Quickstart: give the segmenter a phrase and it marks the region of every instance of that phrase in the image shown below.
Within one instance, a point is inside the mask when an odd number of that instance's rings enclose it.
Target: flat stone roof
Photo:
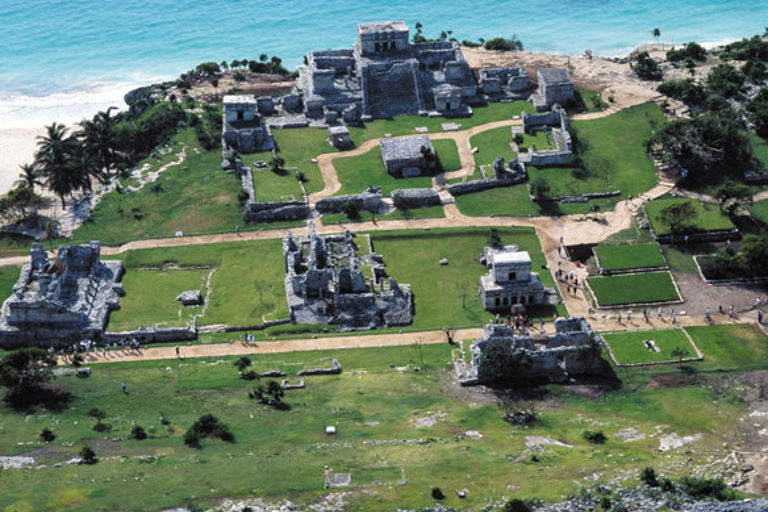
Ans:
[[[493,254],[493,260],[494,264],[499,263],[530,263],[531,259],[529,253],[526,251],[519,251],[515,252],[501,252]]]
[[[247,95],[226,95],[223,100],[223,104],[227,105],[228,104],[250,104],[257,105],[257,100],[253,96]]]
[[[359,23],[357,27],[358,29],[358,34],[370,34],[384,32],[399,32],[408,31],[407,25],[402,21],[388,21],[382,22]]]
[[[543,80],[549,85],[566,84],[571,84],[572,82],[571,78],[567,69],[565,68],[544,67],[538,69],[538,76],[540,81]]]
[[[427,135],[417,135],[419,136],[393,138],[389,139],[380,139],[381,153],[382,158],[386,161],[393,160],[418,158],[422,156],[421,148],[425,146],[431,149],[432,145]]]
[[[342,125],[343,126],[332,126],[328,128],[328,131],[330,135],[349,135],[349,131],[347,127]]]

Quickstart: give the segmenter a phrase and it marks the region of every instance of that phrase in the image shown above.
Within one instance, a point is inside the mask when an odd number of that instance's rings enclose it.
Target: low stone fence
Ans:
[[[449,185],[445,188],[451,195],[456,196],[479,191],[500,187],[506,187],[525,182],[527,176],[523,173],[519,173],[510,178],[502,179],[487,178],[478,180],[462,182]]]
[[[592,199],[616,197],[621,196],[621,191],[613,191],[615,192],[591,193],[586,193],[576,196],[556,196],[556,197],[540,199],[530,195],[531,200],[539,202],[549,202],[572,203],[585,203]]]
[[[405,208],[420,208],[440,205],[441,201],[440,197],[436,190],[429,188],[418,188],[416,189],[397,189],[392,191],[391,196],[396,207],[400,209]]]
[[[699,261],[700,255],[695,255],[693,258],[700,276],[705,283],[715,286],[738,286],[763,285],[768,284],[768,277],[737,278],[721,279],[710,279],[706,277]]]
[[[150,343],[175,342],[196,340],[197,336],[197,330],[192,326],[187,327],[173,328],[155,328],[147,327],[131,331],[113,332],[105,332],[102,337],[105,342],[112,343],[134,338],[138,340],[143,344]]]
[[[361,194],[322,198],[315,203],[315,207],[320,214],[341,213],[345,204],[349,202],[353,203],[360,211],[367,211],[372,213],[376,213],[382,208],[382,197],[380,189],[373,191],[367,191]]]
[[[304,201],[292,200],[294,201],[252,202],[247,202],[244,218],[247,222],[260,221],[304,220],[311,214],[308,205]]]
[[[655,235],[657,242],[664,244],[687,241],[688,242],[710,242],[715,241],[736,240],[740,238],[740,235],[737,229],[731,230],[709,231],[702,232],[660,235]]]
[[[264,330],[270,327],[292,323],[289,317],[284,319],[281,319],[272,321],[268,321],[257,325],[241,326],[213,325],[205,326],[198,329],[198,333],[212,333],[233,332],[256,331]]]

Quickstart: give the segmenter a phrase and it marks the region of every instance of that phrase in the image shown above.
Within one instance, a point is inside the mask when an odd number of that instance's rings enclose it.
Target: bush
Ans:
[[[585,179],[589,177],[589,172],[586,168],[582,167],[578,167],[571,170],[571,174],[575,179],[579,179],[581,180]]]
[[[195,448],[201,448],[200,440],[207,438],[216,439],[231,443],[235,442],[234,436],[226,425],[217,418],[209,413],[200,417],[185,433],[184,440],[185,445]]]
[[[685,477],[680,480],[682,490],[697,500],[714,499],[718,501],[731,501],[736,499],[735,492],[727,486],[722,479],[710,479],[691,477]]]
[[[707,87],[712,93],[720,95],[726,98],[733,98],[740,94],[744,88],[745,80],[745,76],[738,70],[732,66],[722,63],[712,68],[706,79]]]
[[[239,71],[238,71],[234,73],[233,78],[235,81],[236,82],[242,82],[246,80],[246,78],[245,74]]]
[[[760,36],[756,35],[749,39],[744,38],[740,41],[737,41],[726,46],[721,54],[721,58],[726,59],[730,59],[744,61],[768,61],[768,41],[764,41]]]
[[[678,49],[667,51],[667,59],[671,62],[679,62],[687,59],[691,59],[695,61],[706,61],[707,53],[706,49],[697,43],[693,42],[689,42]]]
[[[603,444],[607,441],[607,437],[605,435],[602,431],[595,431],[587,430],[583,433],[583,437],[589,442],[595,444]]]
[[[240,378],[244,380],[251,381],[256,380],[260,377],[259,376],[255,371],[251,370],[246,372],[241,373]]]
[[[471,41],[466,39],[461,40],[461,45],[465,47],[472,48],[478,47],[482,46],[482,43],[478,42]]]
[[[649,54],[648,52],[639,52],[632,57],[630,65],[636,75],[640,78],[646,80],[660,80],[662,77],[662,72],[657,63]]]
[[[140,426],[137,425],[132,428],[131,434],[131,438],[137,440],[144,440],[148,437],[146,432],[144,428]]]
[[[356,203],[351,200],[347,200],[342,206],[342,213],[348,218],[352,220],[356,220],[360,218],[360,211]]]
[[[511,499],[506,502],[501,512],[532,512],[532,508],[524,501],[519,499]]]
[[[701,105],[705,103],[707,99],[707,93],[705,89],[702,85],[696,83],[691,79],[675,80],[662,83],[658,88],[659,92],[672,98],[680,100],[689,105]]]
[[[40,436],[41,440],[46,443],[49,443],[55,440],[56,436],[50,429],[45,428],[41,431]]]
[[[656,473],[654,469],[650,467],[645,467],[641,472],[640,479],[644,484],[650,487],[658,487],[660,484],[657,478]]]
[[[757,132],[762,138],[768,138],[768,88],[763,88],[758,93],[758,94],[747,103],[746,107],[750,115],[750,118],[754,124]]]
[[[530,185],[530,189],[531,193],[537,201],[541,201],[546,200],[549,196],[551,189],[550,185],[543,177],[539,176]]]
[[[433,487],[431,491],[431,495],[433,499],[438,500],[442,500],[446,497],[445,496],[442,490],[438,487]]]
[[[92,465],[98,463],[98,458],[94,450],[88,446],[84,446],[81,450],[79,454],[81,459],[82,464]]]
[[[523,43],[514,35],[509,39],[499,37],[493,38],[485,42],[484,47],[486,50],[499,51],[508,51],[523,50]]]

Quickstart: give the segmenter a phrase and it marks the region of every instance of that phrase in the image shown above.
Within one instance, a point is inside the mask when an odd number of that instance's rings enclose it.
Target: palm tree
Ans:
[[[45,185],[61,199],[63,208],[66,208],[65,197],[79,187],[79,177],[73,171],[72,158],[78,145],[76,139],[67,136],[67,129],[63,124],[54,123],[46,128],[46,135],[38,137],[38,150],[35,155],[35,164],[46,179]]]
[[[654,28],[651,32],[653,37],[655,38],[658,43],[659,38],[661,35],[660,29],[658,28]]]
[[[118,107],[110,107],[104,112],[100,112],[90,120],[85,120],[81,122],[82,129],[76,134],[82,141],[85,151],[93,156],[99,167],[94,174],[100,181],[104,182],[109,178],[111,170],[116,166],[118,159],[115,149],[116,145],[116,138],[113,119],[109,114]]]
[[[37,168],[34,164],[27,163],[20,166],[22,172],[18,175],[18,179],[14,184],[15,187],[24,188],[30,188],[33,192],[36,185],[42,186],[43,182],[39,180],[40,174]]]

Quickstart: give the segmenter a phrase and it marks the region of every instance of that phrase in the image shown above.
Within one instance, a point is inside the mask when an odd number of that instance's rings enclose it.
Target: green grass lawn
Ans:
[[[484,311],[477,294],[479,277],[487,270],[476,261],[487,243],[488,229],[441,229],[437,230],[372,233],[374,249],[384,257],[388,274],[402,283],[411,284],[414,295],[415,315],[412,329],[419,330],[479,326],[489,318],[489,313]],[[546,286],[553,286],[554,282],[549,270],[541,267],[546,263],[534,230],[529,228],[499,228],[504,243],[517,245],[531,254],[532,270],[539,273],[542,281]],[[551,317],[555,308],[540,308],[532,312],[537,316]],[[438,264],[441,258],[447,258],[450,263],[444,267]],[[559,315],[565,314],[561,305],[557,311]]]
[[[747,209],[751,216],[758,220],[763,226],[768,226],[768,200],[761,200],[763,201],[758,201],[750,205],[746,205],[745,208]]]
[[[623,245],[599,245],[595,249],[601,267],[608,271],[665,267],[666,264],[657,243],[644,243],[643,244]]]
[[[22,235],[13,234],[7,233],[9,234],[0,234],[0,257],[24,256],[29,254],[31,246],[35,241],[33,238]],[[47,241],[41,242],[47,245]]]
[[[511,130],[509,126],[483,131],[475,135],[470,138],[470,147],[479,149],[474,155],[476,166],[485,165],[489,165],[498,157],[504,157],[506,162],[517,157],[511,149],[509,145],[511,141]]]
[[[331,146],[327,141],[328,133],[326,128],[299,128],[297,129],[273,130],[272,133],[280,156],[285,159],[285,167],[298,167],[305,175],[306,181],[303,185],[309,194],[320,191],[324,188],[324,182],[318,165],[311,161],[321,154],[338,152],[339,150]],[[254,155],[248,155],[247,161],[260,159],[269,162],[272,155],[266,152]],[[283,178],[289,181],[296,182],[295,178],[291,171]],[[258,196],[258,182],[256,182]]]
[[[656,169],[651,159],[646,154],[644,143],[665,120],[660,108],[652,102],[619,111],[605,118],[585,121],[576,121],[570,124],[576,135],[575,143],[586,169],[596,175],[607,174],[610,178],[613,190],[620,190],[623,195],[631,194],[635,196],[653,187],[657,182]]]
[[[211,281],[210,309],[198,321],[198,326],[220,324],[235,326],[259,325],[265,320],[274,320],[288,317],[284,288],[284,267],[280,240],[266,240],[252,242],[228,243],[132,251],[111,259],[123,259],[126,266],[126,297],[120,301],[128,301],[124,311],[118,312],[113,319],[123,325],[146,325],[163,320],[178,310],[177,304],[170,300],[184,289],[178,289],[198,282],[199,276],[207,273],[207,269],[194,274],[164,276],[160,273],[135,275],[141,268],[158,267],[171,263],[181,267],[206,266],[217,267]],[[129,298],[132,289],[136,292],[134,298]]]
[[[750,138],[752,145],[754,158],[759,161],[762,165],[764,169],[768,169],[768,141],[753,133],[750,133]]]
[[[671,198],[651,201],[643,204],[655,236],[671,235],[671,229],[669,224],[663,222],[660,216],[662,210],[674,204],[688,203],[692,205],[697,215],[682,227],[682,233],[691,233],[711,231],[731,230],[735,228],[733,222],[715,204],[703,203],[694,199],[684,198]]]
[[[537,203],[531,200],[525,185],[520,184],[509,187],[496,188],[463,195],[456,197],[456,205],[464,215],[473,216],[507,215],[514,216],[541,216],[574,214],[591,212],[596,207],[603,211],[611,210],[616,204],[616,198],[594,200],[584,203],[570,203],[566,204],[550,203]],[[476,170],[475,174],[479,174]]]
[[[613,354],[619,364],[651,363],[656,362],[673,361],[678,359],[671,354],[677,347],[684,350],[689,354],[684,358],[696,357],[696,351],[682,329],[663,329],[659,330],[650,330],[608,333],[602,333],[603,337],[610,347]],[[643,342],[647,340],[653,340],[659,352],[647,348]]]
[[[338,158],[332,161],[342,185],[336,195],[342,195],[359,194],[371,186],[382,187],[382,196],[389,196],[392,190],[406,188],[432,188],[431,176],[424,176],[409,178],[397,178],[386,172],[380,153],[380,148],[377,146],[360,156],[345,158]]]
[[[3,438],[0,455],[34,454],[41,469],[3,471],[0,510],[87,511],[95,510],[154,511],[181,506],[189,500],[204,507],[224,498],[261,497],[271,502],[289,499],[303,509],[331,491],[323,490],[324,470],[352,473],[352,481],[365,486],[347,493],[343,501],[350,512],[419,508],[435,505],[429,491],[437,485],[446,493],[445,507],[479,509],[510,494],[510,486],[515,485],[514,496],[555,501],[578,490],[584,478],[598,472],[601,484],[681,456],[687,465],[700,464],[733,435],[732,422],[745,406],[719,399],[713,390],[693,387],[609,391],[600,401],[567,394],[562,386],[548,388],[557,397],[537,412],[542,422],[522,431],[501,420],[501,412],[493,400],[467,400],[444,384],[451,378],[451,348],[448,344],[318,352],[301,352],[252,356],[255,371],[285,370],[293,380],[298,369],[329,366],[329,358],[338,358],[345,369],[341,375],[306,378],[306,389],[286,392],[289,411],[273,410],[246,398],[253,384],[239,379],[230,358],[95,365],[90,378],[61,377],[58,383],[75,397],[68,408],[55,414],[42,409],[30,414],[13,413],[0,403]],[[629,427],[650,435],[658,428],[683,434],[702,433],[704,437],[680,454],[659,454],[655,436],[631,443],[620,442],[616,433]],[[182,434],[201,414],[215,414],[235,434],[235,444],[205,439],[200,450],[185,447]],[[525,442],[529,436],[545,436],[569,444],[572,448],[549,447],[538,452],[539,462],[533,462]],[[101,461],[94,466],[66,464],[85,444],[93,447]],[[112,432],[100,434],[91,429],[95,422],[85,412],[94,407],[104,411]],[[582,432],[599,425],[609,440],[598,448],[583,439]],[[144,426],[150,437],[143,442],[128,439],[134,425]],[[47,446],[38,442],[41,429],[50,427],[58,438]],[[386,482],[405,473],[405,485],[367,486],[376,479]],[[417,427],[416,419],[435,417],[434,426]],[[482,432],[482,440],[463,436],[469,429]],[[335,425],[339,434],[327,438],[324,427]],[[462,487],[470,490],[465,500],[455,495]],[[161,412],[170,420],[168,427],[160,423]],[[124,380],[129,394],[119,391]],[[421,367],[419,373],[404,367]]]
[[[0,305],[12,294],[14,286],[18,280],[21,268],[17,266],[5,266],[0,268]]]
[[[697,368],[715,370],[739,370],[762,369],[768,365],[768,337],[754,324],[725,324],[721,325],[689,327],[686,330],[704,355],[704,361],[695,363]],[[719,317],[715,316],[715,320],[719,322]]]
[[[635,303],[647,303],[673,301],[680,299],[669,272],[649,272],[637,274],[627,274],[612,276],[591,277],[587,279],[601,307]]]
[[[232,231],[236,225],[243,227],[242,208],[237,197],[241,189],[240,181],[235,174],[221,171],[221,151],[203,151],[199,144],[192,129],[184,129],[171,140],[172,153],[155,158],[151,157],[146,160],[154,170],[167,161],[175,161],[177,155],[185,146],[187,155],[185,161],[164,171],[155,183],[163,188],[155,193],[150,184],[136,192],[109,192],[94,210],[93,217],[74,232],[75,243],[99,240],[106,245],[116,245],[135,239],[165,237],[172,237],[179,230],[186,235],[217,232]]]
[[[442,118],[432,118],[413,115],[399,116],[392,119],[382,119],[367,123],[362,127],[349,127],[351,138],[355,144],[360,145],[365,141],[376,138],[381,138],[388,133],[394,136],[399,136],[413,134],[416,127],[427,127],[430,133],[442,132],[442,124],[448,122],[455,122],[461,125],[461,131],[477,126],[491,122],[510,119],[514,116],[520,116],[522,111],[533,112],[533,107],[531,103],[526,101],[517,101],[508,103],[494,103],[481,107],[473,107],[473,117],[454,120]],[[285,130],[286,133],[293,130]]]
[[[175,327],[184,326],[192,319],[193,315],[201,313],[202,307],[184,307],[175,299],[182,291],[199,289],[204,292],[205,279],[211,270],[187,269],[148,270],[132,267],[123,277],[123,284],[126,295],[120,299],[120,310],[111,313],[108,330],[113,331],[133,330],[140,326],[159,327]]]
[[[456,142],[450,139],[443,140],[435,140],[431,141],[433,147],[439,158],[443,171],[448,172],[456,171],[461,169],[461,163]]]
[[[271,201],[302,200],[303,196],[298,180],[295,177],[293,171],[287,170],[276,173],[269,169],[260,169],[252,168],[255,196],[256,201]]]
[[[605,173],[592,172],[584,169],[566,168],[538,168],[530,166],[526,168],[529,174],[529,181],[532,182],[540,178],[544,179],[550,187],[549,197],[581,195],[587,193],[602,193],[611,191],[610,181]]]

